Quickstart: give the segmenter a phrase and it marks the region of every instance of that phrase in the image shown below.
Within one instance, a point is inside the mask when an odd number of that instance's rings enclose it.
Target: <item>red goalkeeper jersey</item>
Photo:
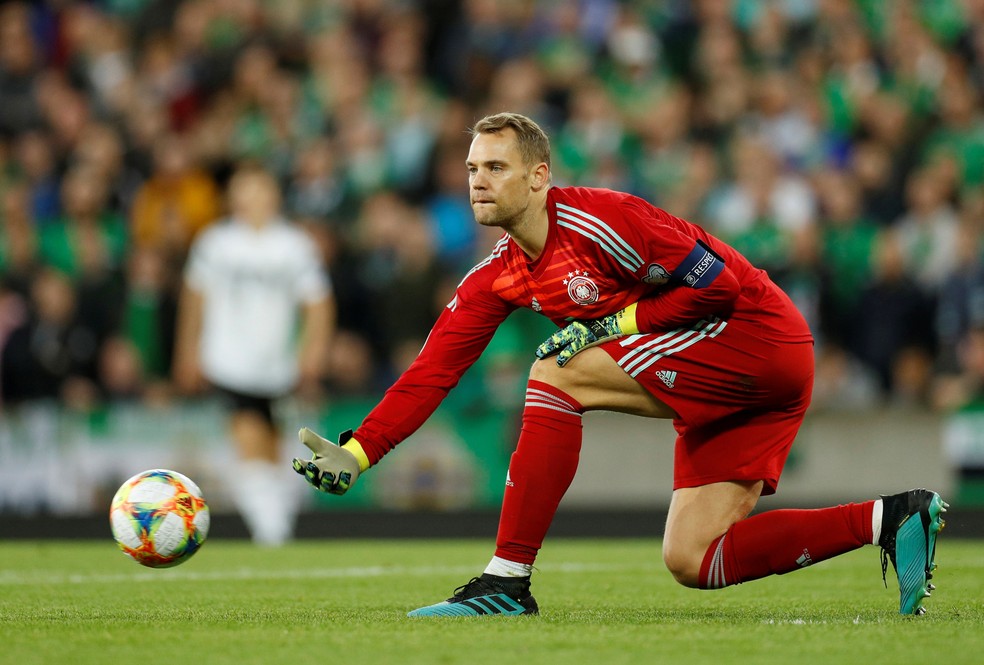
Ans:
[[[553,187],[547,194],[549,229],[542,255],[532,261],[507,234],[498,241],[489,256],[466,274],[430,333],[419,355],[354,433],[372,464],[413,433],[430,415],[487,346],[499,325],[516,307],[532,308],[561,326],[574,319],[591,319],[609,315],[637,301],[636,319],[640,332],[658,332],[693,323],[710,314],[727,320],[729,329],[753,330],[758,337],[779,342],[812,341],[808,326],[789,298],[770,279],[735,250],[693,224],[672,215],[633,195],[603,189]]]

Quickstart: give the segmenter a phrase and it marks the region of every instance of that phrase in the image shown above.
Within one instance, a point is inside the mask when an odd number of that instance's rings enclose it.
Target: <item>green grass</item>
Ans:
[[[926,617],[898,616],[898,596],[890,569],[888,591],[881,583],[877,549],[871,546],[791,575],[775,577],[719,591],[694,591],[677,586],[660,563],[659,542],[649,540],[549,541],[539,559],[534,589],[542,610],[540,617],[464,619],[406,619],[407,610],[442,599],[485,565],[491,544],[479,541],[305,541],[280,550],[257,549],[243,542],[213,540],[192,560],[177,569],[147,570],[125,559],[112,542],[0,543],[0,663],[24,665],[35,663],[204,663],[268,664],[559,663],[796,663],[984,663],[984,542],[941,540],[937,586]]]

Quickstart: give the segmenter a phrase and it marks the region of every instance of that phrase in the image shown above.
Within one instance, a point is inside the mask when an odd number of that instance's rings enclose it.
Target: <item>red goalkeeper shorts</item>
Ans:
[[[814,374],[813,344],[809,342],[786,343],[761,339],[744,327],[715,318],[692,328],[665,333],[631,335],[600,345],[622,369],[678,414],[673,423],[677,433],[674,467],[674,489],[699,486],[722,481],[764,481],[763,495],[774,493],[790,449],[810,403]]]

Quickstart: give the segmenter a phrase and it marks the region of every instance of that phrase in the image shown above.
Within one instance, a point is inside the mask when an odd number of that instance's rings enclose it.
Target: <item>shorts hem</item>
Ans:
[[[716,476],[693,476],[674,479],[673,490],[700,487],[721,482],[754,482],[759,481],[763,482],[762,496],[768,496],[776,493],[779,480],[779,476],[772,476],[762,473],[738,475],[733,474]]]

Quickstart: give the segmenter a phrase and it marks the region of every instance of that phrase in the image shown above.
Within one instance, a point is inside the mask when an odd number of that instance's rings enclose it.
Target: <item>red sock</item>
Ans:
[[[775,510],[759,514],[736,523],[708,548],[701,566],[699,584],[700,588],[708,589],[719,588],[771,575],[790,572],[858,548],[872,541],[871,519],[874,500],[858,504],[848,504],[829,508],[812,510]]]
[[[496,542],[496,556],[510,561],[527,564],[533,563],[559,504],[575,475],[578,463],[582,437],[581,405],[564,392],[548,384],[532,380],[528,384],[520,438],[511,459]]]

